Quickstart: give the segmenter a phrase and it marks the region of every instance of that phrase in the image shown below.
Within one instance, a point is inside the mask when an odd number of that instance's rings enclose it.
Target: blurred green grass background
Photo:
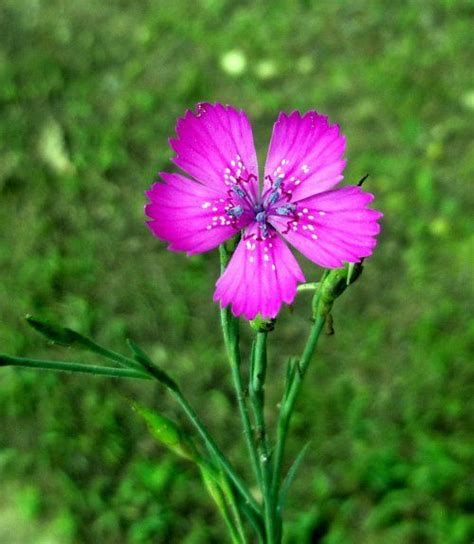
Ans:
[[[62,359],[75,354],[49,346],[27,329],[21,317],[28,312],[67,324],[120,351],[126,336],[134,338],[165,368],[173,372],[238,466],[245,472],[245,453],[218,329],[218,311],[210,300],[219,265],[215,253],[190,258],[168,252],[144,227],[143,194],[159,170],[171,168],[167,138],[173,134],[176,118],[199,100],[220,101],[246,110],[251,118],[262,163],[274,119],[279,111],[319,109],[340,125],[348,140],[346,182],[354,183],[368,171],[367,189],[377,194],[376,207],[385,213],[380,243],[363,276],[334,309],[336,336],[323,339],[299,404],[289,451],[292,457],[310,436],[313,443],[289,500],[286,542],[336,544],[467,544],[474,539],[474,463],[473,274],[474,82],[472,78],[474,5],[468,1],[409,0],[233,2],[224,0],[133,1],[2,0],[0,7],[0,352]],[[224,530],[194,471],[153,442],[124,399],[131,396],[180,420],[180,413],[158,386],[3,368],[0,380],[0,542],[5,544],[48,543],[223,543]],[[281,387],[285,356],[299,350],[308,327],[308,298],[301,296],[292,314],[284,309],[272,340],[269,396],[274,407]],[[318,271],[306,263],[307,277],[317,279]]]

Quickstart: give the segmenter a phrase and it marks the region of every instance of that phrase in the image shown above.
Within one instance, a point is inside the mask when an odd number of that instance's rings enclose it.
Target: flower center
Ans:
[[[258,239],[264,239],[275,236],[276,232],[269,219],[271,216],[284,217],[288,217],[288,230],[291,224],[298,220],[297,209],[297,205],[291,202],[291,193],[286,191],[282,176],[273,181],[268,175],[267,179],[270,181],[270,185],[262,195],[257,203],[244,185],[250,181],[239,178],[235,184],[231,187],[228,193],[229,197],[226,213],[231,219],[233,225],[238,229],[242,228],[253,221],[257,224],[258,232],[251,235]]]

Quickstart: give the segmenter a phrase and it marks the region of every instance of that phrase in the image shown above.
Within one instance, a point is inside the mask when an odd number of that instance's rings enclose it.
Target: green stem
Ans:
[[[267,352],[266,345],[268,332],[263,331],[257,333],[253,354],[252,369],[250,384],[250,392],[257,430],[257,441],[260,464],[261,476],[261,488],[264,501],[265,527],[267,544],[273,544],[276,540],[276,523],[275,516],[276,512],[272,495],[271,465],[267,433],[264,414],[264,387],[266,375],[267,359]]]
[[[310,282],[312,283],[307,283],[301,284],[297,286],[297,292],[310,291],[315,291],[319,286],[320,285],[319,282]]]
[[[118,363],[119,364],[128,368],[132,367],[133,368],[142,369],[141,365],[133,359],[111,350],[103,347],[98,344],[89,338],[83,337],[81,340],[81,346],[87,349],[92,352],[102,356],[103,357]]]
[[[300,360],[296,362],[297,366],[292,380],[288,385],[288,389],[285,394],[280,410],[277,433],[277,444],[275,449],[273,478],[272,485],[272,495],[275,501],[278,501],[278,496],[281,477],[282,464],[287,435],[296,400],[301,387],[302,381],[310,363],[326,319],[323,315],[317,314],[316,318],[312,327],[302,355]]]
[[[231,369],[232,377],[237,399],[245,437],[248,450],[253,470],[258,483],[260,483],[261,477],[255,438],[250,419],[249,412],[245,396],[240,368],[241,362],[239,348],[239,344],[238,321],[232,316],[227,308],[221,309],[221,320],[226,348]]]
[[[248,544],[248,540],[246,536],[238,503],[234,494],[234,491],[231,486],[225,475],[223,475],[222,482],[221,487],[222,485],[223,492],[229,504],[233,519],[235,523],[236,530],[242,544]]]
[[[223,332],[224,341],[231,369],[233,382],[236,394],[247,446],[253,470],[258,483],[260,484],[261,480],[261,475],[256,444],[244,391],[240,369],[241,363],[239,344],[239,321],[231,313],[228,307],[221,309],[221,324]],[[225,247],[221,244],[220,248],[221,268],[221,273],[226,269],[230,256]]]
[[[74,372],[121,378],[151,379],[150,376],[141,371],[128,368],[117,368],[83,364],[82,363],[55,361],[33,359],[29,358],[13,357],[6,355],[0,355],[0,366],[13,366],[40,369],[59,371]]]
[[[254,515],[260,516],[260,509],[258,504],[247,488],[245,484],[236,473],[226,457],[214,441],[206,427],[187,400],[178,388],[177,390],[171,390],[171,392],[178,402],[198,432],[209,450],[216,458],[236,487],[251,509]]]
[[[240,533],[234,522],[233,515],[233,508],[227,503],[232,503],[233,497],[232,491],[225,484],[225,477],[222,473],[222,479],[211,469],[211,471],[205,462],[199,465],[202,479],[207,489],[217,506],[224,520],[229,532],[232,544],[246,544],[245,538]]]

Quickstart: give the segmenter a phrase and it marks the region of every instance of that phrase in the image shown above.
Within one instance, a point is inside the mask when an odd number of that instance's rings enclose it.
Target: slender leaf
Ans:
[[[299,453],[289,470],[282,484],[279,500],[279,506],[280,510],[283,510],[284,504],[291,485],[295,478],[297,472],[307,452],[310,445],[309,441],[302,449]]]

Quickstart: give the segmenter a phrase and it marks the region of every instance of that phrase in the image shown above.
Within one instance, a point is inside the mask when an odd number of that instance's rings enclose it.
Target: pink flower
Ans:
[[[380,227],[376,222],[383,214],[366,207],[373,199],[373,195],[356,186],[333,189],[343,178],[345,140],[337,125],[330,125],[326,117],[313,111],[302,115],[296,111],[288,115],[281,112],[274,126],[261,190],[259,186],[257,160],[250,123],[245,113],[226,105],[198,104],[196,114],[188,110],[176,125],[177,138],[169,141],[176,154],[173,162],[193,179],[177,173],[161,173],[164,183],[155,183],[146,194],[151,201],[144,209],[151,219],[148,224],[154,235],[169,242],[169,250],[186,252],[190,255],[211,250],[242,230],[243,234],[227,268],[217,282],[214,297],[222,306],[231,305],[234,315],[252,319],[258,314],[267,319],[277,316],[283,302],[290,304],[296,295],[297,282],[305,282],[302,270],[285,242],[290,243],[309,259],[322,267],[337,268],[348,262],[358,262],[372,253]]]

